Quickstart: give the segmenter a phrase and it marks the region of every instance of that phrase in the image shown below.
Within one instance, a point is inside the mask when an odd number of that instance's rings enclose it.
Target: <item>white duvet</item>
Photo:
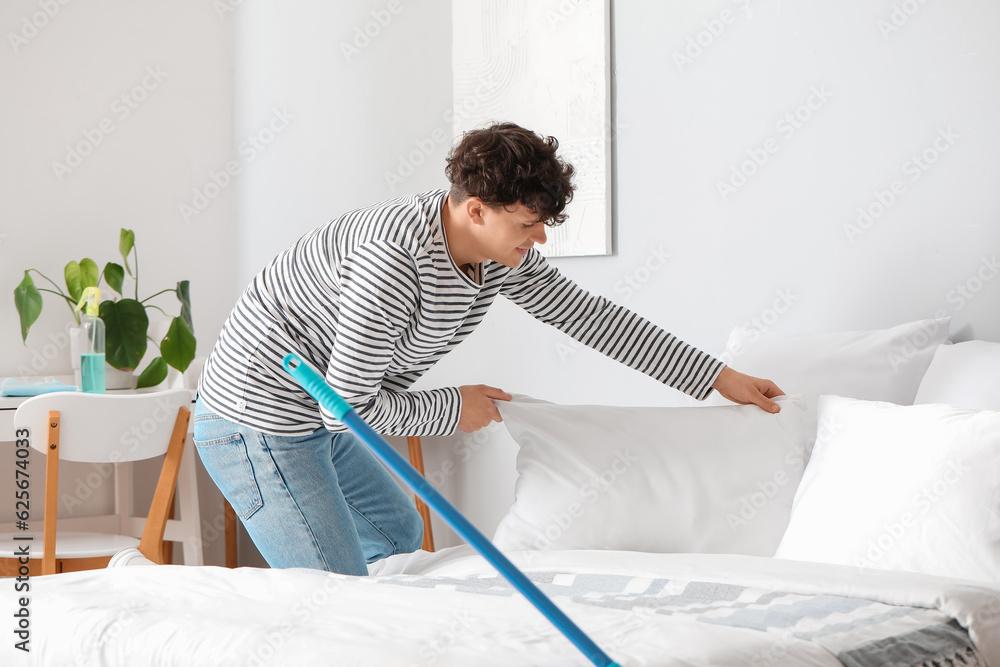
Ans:
[[[432,554],[423,552],[390,558],[372,566],[372,577],[356,578],[304,570],[164,566],[115,568],[31,579],[30,654],[15,650],[13,614],[19,603],[11,579],[0,581],[0,611],[10,627],[0,648],[0,665],[90,666],[327,665],[350,667],[510,665],[583,666],[592,664],[524,599],[495,580],[495,572],[468,547],[457,547]],[[1000,588],[949,579],[735,555],[574,551],[510,553],[515,564],[547,583],[558,605],[621,666],[656,665],[842,665],[836,656],[846,642],[878,641],[878,633],[858,623],[858,617],[891,618],[903,628],[956,619],[976,645],[968,663],[1000,667]],[[754,628],[755,602],[774,597],[765,618],[783,618],[779,611],[815,601],[872,601],[832,613],[822,621],[807,617],[782,627]],[[721,604],[692,602],[680,596],[687,582],[696,582],[733,599]]]

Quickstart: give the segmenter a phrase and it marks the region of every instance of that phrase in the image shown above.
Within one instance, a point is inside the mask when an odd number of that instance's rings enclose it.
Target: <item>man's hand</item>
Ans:
[[[511,401],[512,396],[503,390],[485,385],[466,385],[459,388],[462,399],[462,407],[457,429],[467,433],[472,433],[494,422],[502,422],[499,411],[492,401],[497,400]]]
[[[784,395],[784,392],[771,381],[750,376],[735,371],[728,367],[724,367],[712,385],[724,398],[739,404],[754,404],[768,412],[775,413],[780,412],[780,406],[770,399],[774,397]]]

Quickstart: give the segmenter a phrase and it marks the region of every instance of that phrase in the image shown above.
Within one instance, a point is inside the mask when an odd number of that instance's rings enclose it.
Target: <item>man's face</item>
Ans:
[[[512,268],[516,268],[530,249],[536,244],[544,244],[546,240],[546,225],[540,221],[540,215],[519,203],[516,207],[492,207],[485,205],[479,210],[482,216],[484,225],[482,229],[482,246],[488,258]]]

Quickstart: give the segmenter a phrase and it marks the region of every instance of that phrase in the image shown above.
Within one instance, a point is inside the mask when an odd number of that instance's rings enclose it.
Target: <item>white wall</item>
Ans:
[[[54,295],[44,295],[43,314],[22,346],[12,292],[27,268],[37,268],[63,286],[62,267],[71,259],[93,258],[102,267],[106,261],[122,262],[117,250],[120,227],[134,229],[140,264],[140,298],[174,286],[179,279],[190,279],[196,330],[204,351],[214,339],[231,305],[233,192],[227,188],[203,211],[186,221],[178,208],[194,201],[194,188],[203,189],[211,174],[232,155],[232,24],[219,18],[209,5],[191,0],[167,5],[148,2],[41,3],[15,0],[0,7],[0,22],[6,37],[0,51],[0,71],[5,102],[0,108],[0,197],[5,211],[0,223],[0,280],[4,286],[0,307],[0,375],[61,374],[71,370],[68,348],[53,351],[47,334],[73,321],[69,311]],[[65,172],[54,163],[76,164],[69,152],[86,153],[75,168]],[[156,301],[175,314],[171,294]],[[41,5],[59,8],[50,18]],[[21,34],[35,35],[21,43]],[[39,287],[45,282],[32,274]]]
[[[275,1],[240,4],[236,11],[235,134],[238,142],[264,128],[276,109],[286,110],[291,120],[247,166],[246,177],[237,184],[237,287],[241,292],[255,273],[302,234],[351,209],[408,193],[442,187],[444,160],[451,142],[451,123],[445,118],[451,109],[450,40],[450,4],[420,3],[409,0],[370,0],[347,3],[333,3],[311,0],[289,5]]]
[[[290,5],[273,1],[241,4],[236,10],[235,135],[237,144],[267,127],[276,108],[289,117],[287,124],[247,163],[244,176],[237,184],[236,289],[242,291],[256,272],[302,234],[351,209],[396,196],[445,186],[444,160],[451,143],[451,16],[449,3],[421,3],[410,0],[368,0],[363,2],[339,3],[311,0]],[[240,536],[240,564],[264,564],[242,530]]]
[[[613,257],[556,259],[553,263],[588,289],[615,299],[698,346],[719,355],[732,328],[744,326],[799,332],[878,328],[946,313],[953,318],[953,339],[1000,339],[999,285],[988,266],[1000,244],[998,181],[1000,78],[997,73],[1000,6],[980,1],[795,3],[717,0],[713,2],[615,2],[613,12],[616,253]],[[371,2],[333,9],[317,3],[295,15],[241,6],[237,75],[238,132],[251,130],[275,103],[298,111],[298,124],[240,188],[239,283],[305,230],[349,208],[390,195],[381,176],[442,123],[450,102],[448,11],[410,3],[349,63],[339,48],[388,4]],[[567,340],[501,300],[473,336],[420,381],[416,388],[483,382],[557,402],[647,405],[688,403],[684,397]],[[512,494],[514,449],[500,436],[425,438],[425,463],[432,480],[484,530],[491,533]],[[885,213],[850,239],[845,229],[895,181],[900,192]],[[446,146],[441,145],[399,190],[414,191],[438,185]],[[934,163],[913,182],[911,157],[933,147],[939,130],[951,136]],[[724,198],[717,185],[754,154],[762,164],[744,167],[751,175]],[[438,545],[454,544],[454,537],[438,526]],[[799,112],[798,128],[782,118]]]
[[[1000,244],[1000,163],[1000,98],[999,5],[968,0],[945,3],[888,2],[793,3],[763,0],[718,2],[615,2],[613,9],[616,140],[614,197],[617,253],[614,257],[558,259],[554,263],[589,289],[615,299],[694,344],[719,355],[732,328],[744,326],[794,333],[879,328],[942,314],[952,316],[953,339],[1000,340],[1000,284],[993,266]],[[507,303],[498,303],[478,332],[419,382],[419,387],[482,381],[556,402],[649,405],[686,404],[684,397],[587,350],[573,348],[560,333],[537,323]],[[485,443],[459,436],[425,444],[437,456],[427,467],[447,479],[447,490],[488,533],[505,512],[503,493],[511,498],[513,448],[500,437]],[[896,180],[902,194],[866,229],[844,230]],[[763,164],[724,200],[717,185],[748,159],[751,150]],[[907,162],[929,147],[927,170]],[[790,112],[807,120],[777,125]],[[935,156],[934,142],[948,150]],[[898,5],[916,13],[893,13]]]
[[[987,265],[1000,245],[998,170],[1000,83],[997,72],[1000,7],[983,1],[797,3],[717,2],[617,2],[613,8],[615,111],[615,256],[553,260],[565,273],[711,352],[720,353],[730,329],[757,321],[778,331],[819,331],[881,327],[945,312],[953,317],[953,337],[1000,340],[999,286]],[[7,43],[0,50],[0,74],[7,104],[0,106],[0,202],[0,272],[8,295],[29,265],[56,277],[69,257],[112,259],[119,226],[135,228],[149,287],[191,279],[201,350],[207,351],[238,293],[264,263],[306,231],[353,207],[399,194],[443,186],[443,160],[451,140],[451,5],[390,0],[347,3],[130,3],[110,1],[66,5],[16,51],[9,37],[40,11],[38,2],[15,0],[0,8]],[[570,342],[501,301],[476,333],[421,381],[418,387],[484,382],[558,402],[649,405],[683,403],[678,394]],[[484,531],[491,532],[512,492],[512,449],[500,439],[481,435],[425,440],[426,467],[432,478]],[[14,375],[40,357],[44,374],[69,370],[68,351],[60,349],[47,361],[43,332],[59,330],[70,318],[50,299],[27,348],[21,345],[11,298],[0,299],[0,375]],[[105,117],[116,129],[60,183],[51,166]],[[128,118],[118,119],[110,106],[157,65],[168,74]],[[896,179],[905,192],[852,243],[844,231]],[[724,202],[716,184],[764,146],[778,149]],[[911,182],[909,159],[933,145],[938,131],[958,136],[919,179]],[[813,86],[831,93],[792,134],[777,122],[809,101]],[[791,295],[791,306],[778,318],[768,309],[780,294]],[[206,207],[186,222],[177,209],[181,203]],[[439,526],[438,545],[455,543]],[[690,64],[674,61],[690,47]],[[879,20],[899,29],[881,34]]]
[[[1000,6],[976,2],[928,4],[885,40],[876,22],[890,16],[893,3],[850,2],[822,5],[754,1],[747,15],[736,2],[614,4],[617,151],[615,192],[617,245],[616,257],[560,259],[553,262],[588,288],[622,302],[685,339],[719,354],[731,329],[761,317],[782,294],[791,294],[789,312],[763,326],[784,331],[816,331],[884,327],[945,312],[960,336],[1000,340],[999,281],[985,282],[973,299],[962,301],[954,286],[971,281],[1000,245],[1000,203],[996,193],[1000,78],[995,71],[1000,48],[993,36],[1000,21]],[[427,382],[482,380],[557,401],[650,404],[671,400],[672,393],[593,354],[565,347],[563,337],[511,308],[500,307],[466,345],[433,371]],[[843,228],[856,222],[858,206],[869,206],[896,179],[907,189],[882,217],[850,242]],[[747,182],[724,202],[716,186],[770,138],[778,148]],[[915,183],[905,163],[933,144],[941,128],[958,138]],[[831,94],[792,135],[775,124],[809,101],[814,87]],[[684,52],[689,38],[711,44],[680,72],[672,54]],[[732,20],[717,38],[705,31],[724,10]],[[509,364],[474,364],[487,355],[517,361]],[[660,268],[654,249],[670,255]]]
[[[4,102],[0,107],[0,286],[0,376],[71,374],[68,339],[62,332],[74,319],[54,295],[44,294],[43,313],[23,345],[12,295],[26,268],[37,268],[62,285],[65,262],[90,257],[100,264],[121,260],[117,250],[120,227],[135,231],[140,265],[139,297],[147,297],[184,279],[190,279],[194,322],[201,354],[210,349],[233,302],[233,246],[234,190],[222,187],[200,213],[184,218],[179,206],[194,203],[194,188],[203,191],[212,174],[232,157],[232,71],[233,23],[199,0],[166,3],[111,0],[71,3],[10,0],[0,5],[0,83]],[[204,478],[203,518],[211,523],[220,514],[210,480]],[[60,479],[71,494],[77,493],[75,482],[94,470],[84,466]],[[111,498],[109,485],[102,485],[88,502],[88,512]],[[172,294],[154,300],[174,315],[178,312]],[[209,554],[222,549],[221,539],[208,546]],[[77,164],[68,152],[85,153]],[[73,168],[68,172],[52,165],[57,162]]]

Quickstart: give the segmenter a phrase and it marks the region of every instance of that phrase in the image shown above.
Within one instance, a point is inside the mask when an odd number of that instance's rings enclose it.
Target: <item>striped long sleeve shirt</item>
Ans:
[[[206,406],[225,418],[264,432],[289,436],[308,434],[323,426],[336,433],[347,429],[300,388],[282,368],[282,357],[292,351],[323,373],[328,383],[376,430],[387,435],[448,435],[454,432],[462,409],[459,388],[406,391],[416,380],[477,327],[498,295],[503,295],[535,317],[609,357],[696,398],[705,399],[723,364],[628,310],[582,289],[552,266],[533,248],[515,269],[490,261],[477,265],[473,277],[460,271],[450,256],[440,216],[446,190],[402,197],[348,213],[304,235],[257,274],[228,317],[199,381],[199,396]]]

